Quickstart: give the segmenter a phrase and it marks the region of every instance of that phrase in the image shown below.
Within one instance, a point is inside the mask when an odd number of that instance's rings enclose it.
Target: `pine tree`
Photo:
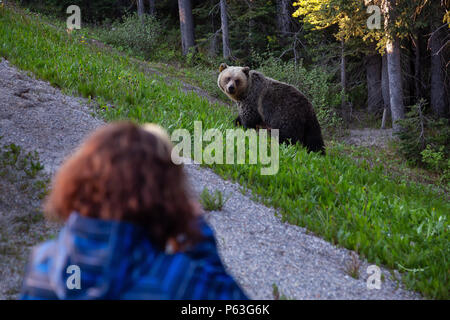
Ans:
[[[195,47],[194,28],[194,24],[192,12],[191,0],[178,0],[179,12],[180,27],[181,33],[182,51],[183,55],[187,55],[191,48]]]

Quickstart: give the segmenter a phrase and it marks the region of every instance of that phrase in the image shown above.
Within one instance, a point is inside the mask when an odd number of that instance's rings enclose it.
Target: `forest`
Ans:
[[[194,121],[202,121],[204,128],[233,129],[236,110],[217,85],[220,64],[224,62],[231,66],[247,66],[269,77],[295,86],[311,101],[323,132],[327,156],[308,153],[300,146],[280,145],[280,171],[273,177],[258,175],[262,165],[206,165],[222,178],[238,183],[240,193],[252,192],[254,200],[278,211],[281,221],[302,227],[331,243],[352,250],[370,262],[400,271],[406,288],[420,293],[426,298],[449,299],[449,264],[450,116],[450,0],[218,0],[16,0],[0,4],[0,56],[18,68],[29,71],[69,95],[80,96],[95,102],[93,112],[107,122],[126,119],[141,123],[156,122],[170,132],[178,128],[192,130]],[[81,8],[81,29],[67,29],[68,7],[75,4]],[[347,143],[354,133],[362,133],[375,144]]]

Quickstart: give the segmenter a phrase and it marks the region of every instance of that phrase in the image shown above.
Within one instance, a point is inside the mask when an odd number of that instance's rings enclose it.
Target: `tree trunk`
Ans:
[[[429,45],[431,53],[431,98],[430,100],[431,108],[434,114],[439,117],[442,117],[446,116],[448,103],[445,87],[444,78],[445,80],[444,72],[442,64],[442,50],[439,50],[442,48],[441,33],[442,28],[437,30],[437,27],[431,35],[429,41]]]
[[[144,13],[144,5],[143,0],[137,0],[137,12],[139,17],[142,17]]]
[[[250,17],[248,21],[248,48],[250,52],[253,48],[254,40],[254,34],[255,22],[253,18],[251,17],[252,15],[252,4],[251,2],[247,2],[249,9],[248,13]]]
[[[393,34],[389,34],[389,32],[391,21],[394,21],[394,8],[397,0],[385,0],[383,3],[383,10],[385,21],[385,26],[387,41],[386,46],[387,62],[389,81],[390,105],[393,131],[397,132],[401,131],[401,126],[396,122],[399,120],[404,119],[404,110],[402,78],[402,74],[400,50],[400,43],[398,37]]]
[[[292,20],[291,11],[291,1],[287,0],[277,0],[276,2],[277,14],[277,27],[282,36],[286,36],[290,31],[291,33],[291,24]]]
[[[421,44],[422,40],[421,31],[419,31],[414,39],[414,51],[415,55],[414,64],[414,82],[415,96],[415,100],[416,102],[420,100],[423,96],[423,87],[421,82],[422,80],[422,73],[421,52]]]
[[[405,45],[407,49],[404,50],[403,54],[401,53],[402,70],[403,78],[404,101],[404,105],[408,106],[413,104],[414,85],[413,78],[414,77],[412,68],[411,63],[412,65],[412,57],[410,49],[412,45],[409,42]]]
[[[384,108],[383,113],[382,124],[381,129],[385,129],[386,120],[390,113],[390,101],[389,82],[389,78],[387,64],[387,56],[385,53],[382,58],[382,70],[381,85],[383,101]]]
[[[149,14],[154,16],[156,15],[156,11],[155,2],[157,0],[148,0],[149,8]]]
[[[211,38],[209,48],[209,55],[212,57],[216,57],[219,49],[218,46],[219,42],[218,40],[218,36],[217,34],[213,34],[213,35]]]
[[[366,57],[366,64],[365,62],[366,70],[366,74],[368,94],[368,113],[374,114],[382,110],[383,106],[383,100],[381,80],[382,76],[382,60],[380,54],[373,54]]]
[[[390,103],[392,119],[392,125],[394,132],[398,132],[401,130],[401,126],[396,122],[399,120],[404,119],[403,89],[402,84],[402,75],[400,53],[400,44],[398,38],[392,40],[388,40],[387,45],[387,60],[389,80]]]
[[[341,90],[341,95],[342,93],[341,100],[341,107],[343,112],[346,112],[346,96],[347,90],[346,92],[347,87],[346,66],[346,62],[345,53],[344,49],[345,49],[344,41],[342,39],[341,44],[341,61],[340,70]]]
[[[221,22],[222,35],[223,53],[223,57],[224,59],[228,59],[231,55],[231,51],[229,41],[228,17],[227,14],[227,5],[226,0],[220,0]]]
[[[178,0],[179,10],[180,25],[182,46],[182,51],[183,55],[187,55],[189,52],[189,50],[195,46],[194,33],[194,28],[193,17],[192,13],[191,0]]]
[[[214,57],[216,57],[219,50],[218,45],[219,45],[218,34],[216,28],[216,18],[213,10],[211,10],[209,14],[209,15],[211,22],[211,27],[212,35],[210,39],[209,50],[209,56]],[[210,7],[214,7],[216,4],[216,0],[210,0]]]

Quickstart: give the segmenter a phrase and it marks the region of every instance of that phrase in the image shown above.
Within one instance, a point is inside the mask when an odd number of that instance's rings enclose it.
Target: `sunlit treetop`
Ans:
[[[448,6],[449,0],[442,1],[432,0],[420,0],[416,1],[404,0],[397,0],[394,7],[390,7],[390,11],[391,21],[386,29],[384,25],[384,12],[386,11],[385,0],[298,0],[292,4],[296,9],[292,16],[300,19],[306,26],[318,30],[334,26],[338,27],[335,37],[339,40],[347,41],[350,39],[360,39],[367,43],[375,43],[380,51],[384,49],[387,37],[395,36],[400,38],[404,38],[418,29],[427,26],[430,22],[429,16],[433,14],[440,5],[445,8],[445,14],[441,18],[444,24],[450,22],[450,14],[448,10]],[[368,13],[367,8],[372,5],[377,6],[378,10],[380,23],[380,28],[368,28],[367,23],[369,18],[378,13],[374,11]]]

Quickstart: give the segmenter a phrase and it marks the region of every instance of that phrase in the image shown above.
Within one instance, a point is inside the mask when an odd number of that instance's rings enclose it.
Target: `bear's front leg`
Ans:
[[[254,129],[258,129],[260,125],[259,122],[252,122],[246,121],[245,123],[239,115],[234,121],[235,126],[240,127],[238,126],[242,126],[245,129],[250,129],[250,128]],[[264,126],[262,123],[261,127]]]
[[[242,126],[242,121],[239,115],[234,121],[235,126]]]
[[[258,124],[257,123],[256,128],[258,131],[262,129],[263,130],[267,130],[268,132],[269,133],[270,133],[271,127],[267,125],[267,124],[263,122],[264,123]]]
[[[257,126],[262,125],[260,126],[264,125],[264,123],[259,115],[255,113],[249,113],[251,112],[247,113],[244,113],[239,115],[240,124],[245,128],[243,129],[257,129]]]

